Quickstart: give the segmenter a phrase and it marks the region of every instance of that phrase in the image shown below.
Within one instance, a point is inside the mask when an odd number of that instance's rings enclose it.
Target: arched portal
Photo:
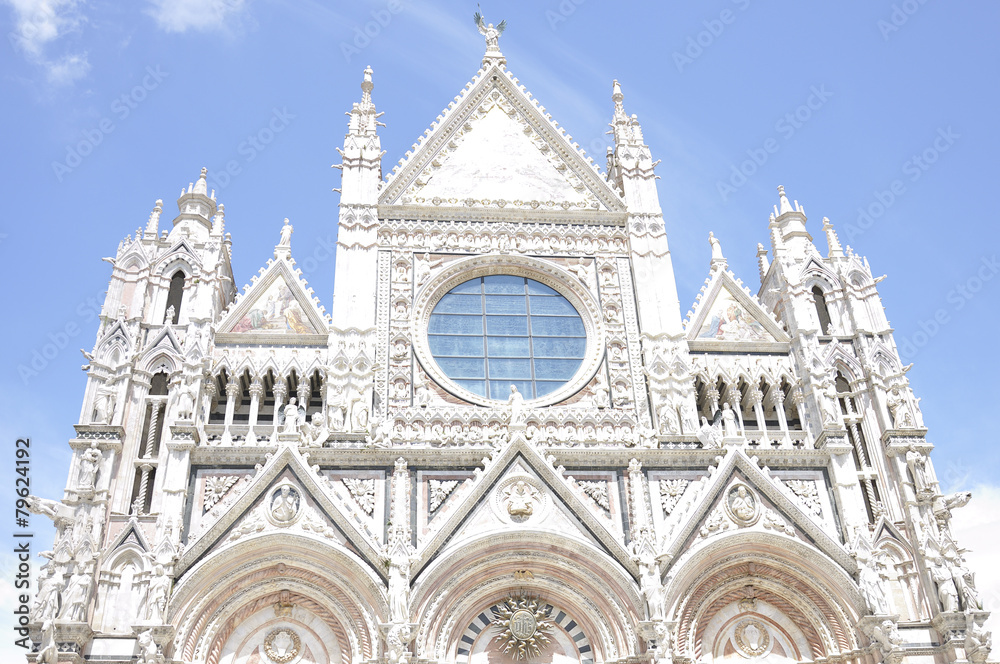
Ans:
[[[176,626],[174,659],[195,664],[244,664],[258,655],[261,662],[280,661],[294,651],[296,656],[286,661],[343,664],[370,659],[378,655],[378,624],[386,620],[387,608],[382,579],[355,554],[320,538],[298,533],[258,534],[224,546],[182,573],[171,602],[168,619]]]
[[[766,533],[745,532],[716,536],[709,542],[688,552],[669,573],[667,584],[669,619],[675,623],[675,654],[713,662],[760,661],[782,663],[859,654],[860,648],[854,626],[865,612],[865,603],[848,571],[821,552],[795,540]]]
[[[527,529],[503,534],[487,533],[439,553],[431,564],[418,574],[411,597],[415,620],[419,625],[415,647],[417,657],[466,664],[483,664],[501,661],[500,655],[508,645],[515,649],[524,645],[509,636],[532,635],[534,627],[546,638],[529,661],[566,664],[613,660],[640,654],[642,647],[637,628],[645,609],[633,576],[613,556],[584,539]],[[530,612],[532,617],[514,615],[520,610]]]

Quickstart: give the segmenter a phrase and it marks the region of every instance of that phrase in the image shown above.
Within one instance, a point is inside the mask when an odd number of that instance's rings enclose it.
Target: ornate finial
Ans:
[[[146,228],[146,234],[151,234],[155,237],[159,232],[158,227],[160,216],[162,212],[162,199],[157,199],[153,210],[150,215]]]
[[[373,70],[370,65],[365,67],[363,81],[361,85],[361,88],[363,92],[362,101],[362,105],[366,106],[371,104],[371,95],[374,85],[372,79]]]
[[[762,283],[769,270],[770,264],[767,255],[767,250],[762,243],[758,243],[757,248],[757,254],[760,277]]]
[[[221,235],[224,229],[224,221],[225,217],[224,204],[220,203],[217,208],[216,213],[213,219],[213,224],[212,233],[214,234]]]
[[[780,216],[788,212],[794,211],[787,198],[783,185],[779,185],[777,188],[779,193],[780,201],[778,216]]]
[[[495,26],[491,23],[486,23],[481,12],[481,7],[474,13],[474,21],[480,32],[485,37],[486,41],[487,47],[482,66],[486,67],[492,60],[499,64],[506,64],[506,61],[501,52],[498,45],[499,36],[503,33],[506,27],[506,20],[503,20]]]
[[[199,193],[207,196],[208,191],[207,188],[207,168],[202,167],[199,178],[191,190],[194,193]]]
[[[842,247],[836,234],[836,232],[828,217],[824,217],[823,220],[823,227],[822,227],[826,234],[829,249],[828,256],[833,257],[840,257],[844,256]]]

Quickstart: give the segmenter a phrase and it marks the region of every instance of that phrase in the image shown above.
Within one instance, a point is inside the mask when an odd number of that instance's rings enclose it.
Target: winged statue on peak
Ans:
[[[485,36],[487,44],[487,51],[499,51],[498,42],[499,37],[504,31],[506,27],[506,20],[503,20],[495,26],[491,23],[486,23],[482,14],[481,9],[474,13],[474,21],[478,28],[481,34]]]

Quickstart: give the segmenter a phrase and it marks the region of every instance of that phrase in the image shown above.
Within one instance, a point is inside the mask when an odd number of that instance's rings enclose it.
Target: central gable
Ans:
[[[405,212],[412,208],[420,208],[420,214],[452,218],[475,217],[477,211],[502,209],[506,212],[537,217],[564,216],[568,214],[601,217],[624,214],[625,207],[620,195],[612,189],[594,165],[567,137],[502,66],[493,66],[478,75],[453,105],[442,115],[395,170],[382,190],[379,202],[383,212]]]

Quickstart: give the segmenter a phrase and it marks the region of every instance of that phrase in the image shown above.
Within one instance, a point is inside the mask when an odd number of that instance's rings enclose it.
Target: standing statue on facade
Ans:
[[[67,583],[64,595],[64,602],[59,617],[72,622],[83,622],[86,618],[86,609],[89,598],[92,581],[92,575],[82,563],[78,563],[75,571]]]
[[[884,581],[875,567],[875,562],[866,552],[858,551],[857,558],[859,566],[859,586],[871,610],[874,615],[890,615],[892,612],[887,599],[887,589]]]
[[[492,23],[486,24],[480,10],[474,13],[474,20],[481,34],[486,38],[487,48],[487,53],[499,53],[498,41],[499,37],[504,31],[506,27],[506,20],[502,20],[495,28]]]
[[[286,247],[290,247],[291,236],[293,231],[293,227],[290,223],[288,218],[285,218],[280,233],[279,246]]]
[[[926,467],[926,456],[914,445],[910,445],[905,456],[906,463],[912,476],[914,485],[914,490],[918,497],[924,496],[934,493],[933,483],[929,478]]]
[[[38,590],[32,612],[34,621],[44,621],[54,619],[57,615],[61,598],[60,594],[63,586],[63,579],[61,574],[57,574],[55,565],[50,562],[38,581]]]
[[[722,414],[722,420],[725,438],[729,438],[738,436],[737,417],[730,404],[727,402],[723,405]]]
[[[160,565],[156,565],[153,575],[149,582],[147,600],[146,619],[152,622],[161,623],[165,621],[166,610],[171,583],[171,579],[164,573],[164,568]]]
[[[284,422],[282,434],[294,434],[298,432],[299,420],[299,408],[296,404],[296,397],[292,397],[287,405],[283,408]]]
[[[84,492],[92,492],[96,485],[96,481],[100,468],[100,463],[102,459],[102,455],[95,442],[91,442],[91,446],[85,450],[80,459],[80,467],[78,485],[78,490]]]
[[[516,386],[512,384],[510,387],[510,394],[507,401],[510,414],[509,421],[511,425],[522,425],[527,417],[524,402],[524,397],[518,390]]]
[[[946,567],[942,558],[939,557],[933,560],[933,564],[930,567],[930,574],[937,588],[937,595],[942,607],[942,612],[954,612],[959,610],[958,593],[950,570]]]

